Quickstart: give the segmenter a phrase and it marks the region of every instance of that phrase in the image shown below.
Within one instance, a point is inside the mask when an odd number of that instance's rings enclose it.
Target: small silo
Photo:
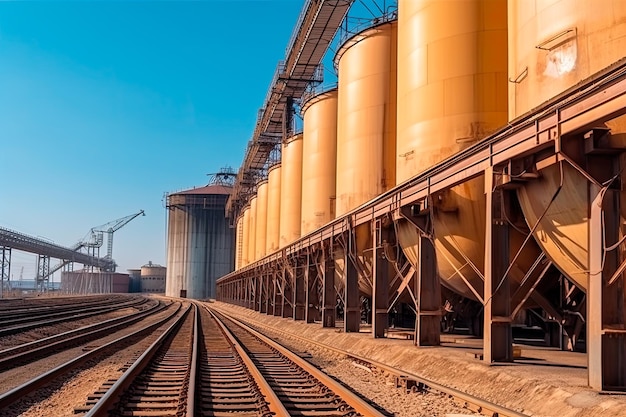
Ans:
[[[304,235],[321,227],[333,219],[335,214],[337,123],[337,89],[335,88],[306,98],[302,105],[302,111],[304,122],[303,129],[304,137],[303,142],[302,189],[307,191],[302,193],[301,232]]]
[[[244,222],[243,213],[237,218],[235,227],[236,235],[236,241],[235,264],[235,270],[240,269],[243,265],[243,224]]]
[[[296,240],[301,236],[300,231],[301,227],[302,181],[302,150],[303,134],[297,134],[287,139],[286,139],[282,146],[281,181],[280,218],[279,222],[280,226],[280,248]]]
[[[255,249],[255,259],[258,260],[262,258],[266,255],[267,232],[268,188],[268,180],[264,179],[257,184],[257,197],[256,218]]]
[[[268,168],[268,197],[267,220],[266,251],[268,254],[277,251],[279,248],[280,236],[280,213],[281,191],[281,163],[278,162]]]
[[[158,294],[162,294],[165,292],[166,272],[166,268],[160,265],[154,264],[149,260],[148,264],[143,265],[140,270],[141,288],[141,293]]]
[[[250,206],[248,203],[244,208],[241,216],[243,220],[243,224],[242,229],[243,229],[242,238],[242,267],[250,264],[252,260],[249,256],[249,252],[250,226]]]
[[[231,192],[234,175],[230,172],[221,171],[213,177],[210,183],[206,186],[169,194],[167,196],[168,222],[166,296],[185,297],[196,299],[207,299],[215,296],[215,282],[218,278],[231,272],[234,266],[235,244],[234,230],[225,216],[225,206]]]
[[[336,215],[340,216],[395,186],[396,91],[397,21],[389,21],[367,29],[348,39],[339,49],[335,58],[335,64],[338,68],[338,97],[336,189]]]

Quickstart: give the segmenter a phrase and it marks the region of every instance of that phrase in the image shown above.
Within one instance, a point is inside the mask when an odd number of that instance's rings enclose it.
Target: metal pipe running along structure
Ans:
[[[323,327],[334,327],[338,308],[342,310],[344,332],[359,331],[361,317],[359,280],[368,281],[372,288],[372,337],[384,337],[391,308],[397,299],[410,292],[416,314],[414,341],[416,345],[438,345],[440,340],[441,290],[433,241],[433,214],[440,209],[440,197],[451,188],[479,179],[484,182],[486,220],[482,225],[485,234],[484,265],[472,265],[482,276],[482,288],[475,292],[483,308],[483,360],[487,363],[513,361],[512,334],[513,317],[533,294],[554,261],[543,253],[534,263],[515,292],[511,290],[511,268],[518,255],[509,252],[515,194],[519,189],[542,180],[542,172],[549,168],[561,173],[543,211],[527,225],[529,230],[522,247],[530,240],[558,195],[566,186],[568,172],[573,171],[580,175],[589,195],[581,222],[587,226],[586,241],[577,243],[586,248],[586,269],[578,280],[584,283],[589,387],[605,391],[626,391],[626,286],[623,273],[626,269],[620,215],[624,207],[620,161],[626,150],[620,135],[612,135],[609,126],[626,113],[626,59],[622,59],[606,69],[595,74],[480,141],[310,233],[257,261],[219,279],[217,283],[217,299],[266,313],[311,322],[321,320]],[[408,222],[417,230],[416,263],[406,262],[399,249],[398,224]],[[356,252],[357,228],[371,229],[371,265],[365,265]]]

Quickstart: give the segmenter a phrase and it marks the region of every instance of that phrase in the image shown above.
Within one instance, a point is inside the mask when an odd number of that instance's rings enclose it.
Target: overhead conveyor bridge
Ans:
[[[256,183],[256,175],[264,168],[272,150],[281,143],[282,139],[290,136],[291,120],[294,100],[300,99],[310,84],[323,82],[320,64],[329,46],[352,4],[354,0],[307,0],[304,6],[287,47],[285,59],[279,63],[265,99],[264,106],[260,109],[253,137],[248,144],[244,160],[237,176],[231,197],[227,203],[226,212],[233,223],[246,202]]]

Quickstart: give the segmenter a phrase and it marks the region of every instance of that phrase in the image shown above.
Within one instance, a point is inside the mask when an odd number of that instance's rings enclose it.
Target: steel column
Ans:
[[[293,304],[293,291],[295,280],[295,267],[290,266],[288,259],[285,258],[285,263],[283,271],[283,300],[282,317],[287,318],[293,318],[294,311]]]
[[[327,252],[325,251],[323,255],[323,264],[324,272],[323,279],[323,299],[322,322],[323,327],[329,327],[334,328],[336,324],[336,310],[337,296],[335,286],[335,261],[333,257],[333,251],[332,238],[331,240]]]
[[[284,304],[283,298],[283,294],[281,288],[283,288],[284,275],[285,273],[283,268],[278,268],[274,275],[274,284],[273,282],[274,288],[274,316],[282,316],[283,302]]]
[[[360,328],[360,297],[358,283],[358,275],[356,267],[353,262],[350,253],[354,244],[352,230],[348,235],[348,243],[347,247],[344,251],[344,274],[343,278],[344,282],[344,298],[345,302],[344,309],[344,332],[359,332]]]
[[[419,264],[416,272],[414,281],[417,304],[414,343],[419,346],[435,346],[440,344],[441,299],[441,290],[439,278],[437,272],[435,249],[432,241],[420,231],[419,254]]]
[[[486,211],[485,259],[484,304],[484,354],[483,358],[486,363],[513,361],[512,337],[509,276],[506,274],[509,263],[509,226],[503,212],[504,197],[502,188],[494,189],[494,181],[493,168],[489,167],[485,173]]]
[[[601,189],[591,183],[590,195],[596,196],[590,207],[589,234],[589,268],[587,302],[587,330],[588,374],[589,386],[595,389],[606,391],[626,391],[626,296],[623,274],[617,274],[613,283],[609,281],[615,273],[619,262],[618,250],[608,251],[604,248],[614,245],[619,239],[620,220],[619,215],[619,190]]]
[[[0,288],[0,298],[3,298],[5,289],[10,289],[10,275],[11,253],[11,248],[6,246],[0,246],[0,262],[1,272],[0,279],[1,277]]]
[[[267,285],[268,284],[267,277],[267,273],[263,271],[258,278],[260,282],[260,298],[259,313],[267,313],[268,294],[268,290]]]
[[[380,218],[372,222],[373,253],[372,260],[373,287],[372,300],[372,336],[375,338],[384,338],[388,325],[389,316],[388,312],[389,304],[389,268],[391,266],[386,257],[384,248],[389,242],[389,229],[384,227]]]
[[[307,286],[305,274],[307,276],[308,266],[308,259],[304,258],[307,259],[304,263],[298,261],[299,267],[295,267],[295,278],[294,301],[295,310],[294,313],[294,320],[300,321],[301,320],[305,320],[306,312],[306,284]]]

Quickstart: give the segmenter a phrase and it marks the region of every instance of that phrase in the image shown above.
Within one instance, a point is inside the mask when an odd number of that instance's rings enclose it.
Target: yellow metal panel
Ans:
[[[280,230],[280,212],[281,190],[281,164],[276,164],[269,169],[268,176],[267,228],[266,243],[266,251],[268,254],[277,251],[279,248]]]
[[[507,114],[505,89],[507,69],[507,19],[506,0],[452,0],[448,1],[428,0],[422,1],[398,0],[398,96],[396,181],[400,183],[418,174],[433,165],[465,148],[506,124]]]
[[[337,133],[337,89],[320,94],[312,98],[303,105],[304,130],[302,172],[302,193],[301,234],[306,234],[323,226],[334,218],[335,205],[336,157]]]
[[[267,226],[268,181],[264,181],[257,185],[257,201],[256,214],[255,259],[262,259],[266,254]]]
[[[526,69],[528,74],[517,83],[510,83],[509,88],[509,118],[514,119],[593,74],[623,58],[626,45],[626,8],[624,0],[603,0],[594,2],[582,0],[544,0],[540,2],[509,0],[510,15],[509,20],[509,77],[515,79]]]
[[[249,235],[248,242],[248,254],[249,262],[251,263],[257,260],[256,255],[256,235],[257,213],[257,196],[255,193],[250,199]]]
[[[287,245],[300,237],[301,221],[302,185],[302,135],[300,134],[288,139],[282,146],[282,158],[280,218],[280,247]]]
[[[235,265],[235,270],[239,270],[242,266],[243,256],[243,215],[240,215],[236,222],[236,234],[235,238],[236,242]]]
[[[249,205],[244,208],[242,218],[243,216],[243,227],[242,250],[242,262],[241,266],[247,266],[250,262],[249,251],[250,229],[250,207]]]
[[[337,216],[341,215],[387,190],[395,185],[396,86],[397,22],[390,22],[365,31],[343,45],[337,54],[339,75],[338,80],[337,162],[336,205]]]

